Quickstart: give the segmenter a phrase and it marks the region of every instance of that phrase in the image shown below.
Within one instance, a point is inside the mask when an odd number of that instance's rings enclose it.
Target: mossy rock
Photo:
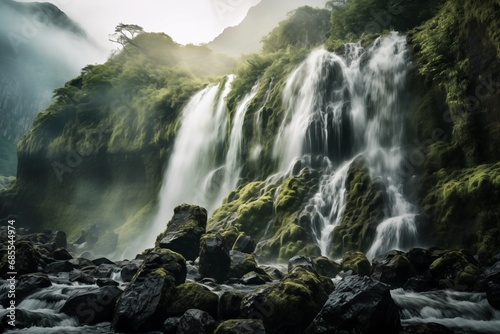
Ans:
[[[472,290],[478,278],[482,271],[478,266],[474,264],[468,256],[461,251],[457,250],[451,250],[445,252],[430,265],[429,270],[435,281],[446,280],[452,281],[455,287],[461,290]]]
[[[293,272],[287,275],[281,282],[271,286],[262,288],[246,296],[242,302],[241,313],[241,317],[246,318],[262,319],[267,332],[270,333],[286,333],[295,334],[302,333],[315,316],[319,311],[328,298],[328,294],[333,290],[333,284],[330,279],[323,279],[315,273],[309,272],[302,268],[296,268]]]
[[[346,252],[343,257],[341,263],[341,270],[346,271],[352,270],[352,274],[361,275],[370,276],[372,267],[369,260],[366,257],[364,253],[358,251],[356,252]]]
[[[187,260],[194,260],[199,256],[200,239],[206,230],[207,216],[207,210],[198,206],[186,204],[182,204],[174,209],[174,214],[165,231],[158,236],[155,245],[156,247],[167,248],[179,253],[184,256]]]
[[[377,226],[383,221],[385,209],[387,202],[386,190],[383,181],[379,178],[372,179],[369,174],[366,157],[362,156],[358,156],[352,162],[349,167],[345,186],[348,192],[344,212],[341,220],[338,226],[332,231],[332,247],[330,251],[330,257],[340,257],[344,251],[367,251],[375,236]]]
[[[211,231],[228,231],[231,226],[235,227],[241,232],[243,232],[255,239],[259,239],[273,215],[273,201],[269,191],[261,195],[261,191],[265,186],[265,182],[251,182],[239,187],[236,191],[231,192],[224,200],[223,203],[214,213],[208,222],[208,229]]]
[[[209,313],[212,317],[217,318],[218,316],[218,309],[219,297],[207,288],[197,283],[192,282],[188,282],[177,286],[177,287],[171,303],[166,309],[167,317],[173,317],[180,316],[185,313],[189,309],[198,309]]]
[[[495,163],[451,171],[443,169],[435,173],[426,180],[428,190],[423,200],[423,209],[426,215],[434,222],[433,237],[432,242],[447,248],[458,248],[467,247],[479,255],[481,261],[486,263],[491,260],[492,256],[500,251],[500,237],[498,224],[500,220],[500,177],[500,163]]]

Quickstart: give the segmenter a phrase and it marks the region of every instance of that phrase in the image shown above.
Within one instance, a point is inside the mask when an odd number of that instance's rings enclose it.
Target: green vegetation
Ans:
[[[381,179],[372,179],[369,174],[365,156],[359,156],[353,160],[349,168],[346,183],[346,187],[348,192],[343,216],[339,224],[332,233],[332,247],[330,253],[331,257],[340,257],[344,252],[360,250],[366,252],[374,239],[377,225],[384,219],[384,209],[387,201],[385,194],[385,186]]]
[[[479,255],[482,260],[487,262],[498,252],[500,243],[500,230],[498,226],[500,219],[500,209],[498,205],[500,201],[500,163],[488,165],[482,165],[472,168],[458,170],[451,172],[443,169],[433,175],[428,179],[429,185],[435,185],[429,188],[427,196],[423,199],[423,207],[426,214],[434,219],[436,232],[435,239],[436,243],[458,248],[466,245]]]
[[[285,49],[289,47],[308,48],[322,44],[325,40],[330,26],[330,11],[323,9],[317,9],[307,6],[299,8],[292,13],[289,18],[283,21],[267,36],[263,40],[263,52],[274,52]]]
[[[90,224],[97,223],[104,228],[119,233],[119,246],[125,247],[146,229],[154,210],[166,159],[171,151],[179,122],[179,113],[183,106],[194,93],[208,83],[220,80],[221,76],[230,73],[235,60],[214,53],[206,47],[180,46],[165,34],[142,33],[125,42],[123,51],[111,57],[105,64],[85,66],[79,76],[54,91],[54,102],[43,112],[38,115],[31,130],[27,132],[18,144],[19,162],[19,177],[14,187],[3,194],[4,212],[19,214],[20,224],[67,231],[70,241],[78,237],[81,230]]]

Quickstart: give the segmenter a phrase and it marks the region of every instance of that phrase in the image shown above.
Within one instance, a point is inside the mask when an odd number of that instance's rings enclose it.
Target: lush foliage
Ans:
[[[305,48],[323,43],[325,40],[330,26],[329,22],[330,12],[324,9],[316,9],[308,6],[304,6],[299,8],[293,12],[289,18],[283,21],[267,36],[263,40],[263,52],[274,52],[291,46]]]

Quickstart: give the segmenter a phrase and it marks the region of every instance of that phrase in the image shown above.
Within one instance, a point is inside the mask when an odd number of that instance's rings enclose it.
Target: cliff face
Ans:
[[[391,223],[396,214],[391,211],[400,197],[406,198],[416,208],[403,212],[402,225],[415,222],[419,230],[420,244],[468,248],[486,260],[499,251],[500,239],[500,174],[498,145],[500,78],[498,28],[498,1],[478,3],[467,0],[456,1],[426,2],[421,7],[411,0],[401,13],[420,8],[419,22],[393,18],[391,26],[407,34],[408,39],[396,34],[363,37],[362,42],[340,47],[336,15],[371,14],[370,7],[361,12],[350,7],[368,3],[384,7],[384,0],[353,1],[332,12],[332,30],[327,45],[339,49],[339,57],[325,51],[290,46],[249,57],[235,68],[236,77],[227,93],[222,76],[233,71],[234,60],[215,55],[206,47],[180,47],[164,34],[144,34],[106,64],[86,67],[80,75],[56,91],[56,101],[40,116],[18,144],[19,168],[15,187],[0,193],[1,216],[17,215],[20,224],[40,228],[47,227],[66,230],[74,240],[85,227],[96,224],[109,239],[118,238],[118,248],[123,249],[151,226],[163,175],[182,122],[181,112],[192,96],[209,82],[219,82],[212,102],[224,101],[227,118],[218,129],[224,129],[213,159],[221,163],[211,176],[216,188],[223,183],[227,166],[236,165],[241,180],[213,213],[208,223],[209,229],[222,232],[235,228],[257,239],[257,255],[267,259],[285,259],[298,254],[316,255],[326,252],[336,256],[348,250],[368,251],[381,230],[381,222]],[[297,136],[285,134],[296,110],[330,110],[325,119],[315,115],[303,134],[300,121],[296,124]],[[363,150],[360,137],[385,128],[378,138],[380,148],[374,156]],[[360,81],[347,90],[346,69],[359,61]],[[398,185],[390,178],[373,174],[378,168],[387,169],[403,181]],[[365,115],[352,118],[348,113],[359,102],[365,103]],[[280,151],[279,135],[292,143],[300,135],[306,139]],[[318,244],[319,234],[336,244],[323,250]],[[331,230],[323,227],[325,217],[338,222],[339,228]],[[308,153],[297,160],[288,159],[295,151]],[[380,92],[382,88],[396,92],[387,99]],[[381,127],[363,128],[375,118]],[[352,97],[353,91],[368,83],[369,87]],[[405,153],[395,159],[390,155],[401,148]],[[229,160],[230,152],[238,152],[236,162]],[[241,137],[233,136],[240,121]],[[391,120],[401,118],[397,127],[391,127]],[[356,122],[362,118],[366,121],[358,130]],[[350,146],[337,148],[338,140]],[[410,232],[407,245],[415,243]],[[388,63],[385,51],[395,59]],[[397,167],[387,166],[395,161],[401,164]],[[307,99],[309,92],[318,98]],[[234,149],[230,142],[239,139]],[[385,80],[375,81],[377,74]]]
[[[19,3],[9,0],[1,0],[0,5],[0,124],[2,140],[13,146],[21,136],[32,124],[35,115],[48,106],[54,89],[64,84],[64,82],[78,74],[79,69],[88,62],[95,60],[100,51],[88,40],[84,31],[75,23],[54,5],[47,3]],[[9,161],[16,158],[7,155],[2,155],[2,164],[10,167],[0,169],[0,175],[15,175],[15,167]],[[75,52],[76,47],[79,51]]]

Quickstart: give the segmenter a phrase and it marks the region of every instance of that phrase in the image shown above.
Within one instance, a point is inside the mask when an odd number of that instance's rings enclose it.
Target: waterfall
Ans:
[[[417,228],[415,224],[415,212],[413,206],[407,202],[402,194],[403,181],[399,172],[403,157],[404,125],[408,108],[408,100],[405,95],[407,75],[411,67],[408,57],[407,42],[405,37],[396,33],[392,33],[387,36],[378,38],[369,49],[364,49],[359,42],[346,45],[345,54],[341,56],[321,48],[314,51],[289,76],[283,92],[285,110],[283,119],[274,143],[273,152],[282,173],[290,171],[294,163],[307,157],[324,156],[329,162],[323,170],[318,193],[309,201],[313,208],[311,215],[316,227],[312,231],[323,254],[327,255],[331,240],[331,233],[341,220],[347,194],[345,183],[350,163],[359,155],[366,157],[371,178],[379,178],[384,182],[389,201],[384,220],[378,225],[375,240],[367,255],[371,258],[392,249],[407,249],[417,244]]]
[[[225,196],[236,187],[240,174],[242,161],[241,156],[242,151],[243,133],[244,128],[243,128],[246,112],[250,103],[257,93],[258,87],[257,83],[252,89],[238,104],[235,113],[230,136],[229,147],[226,157],[224,168],[224,179],[219,192],[217,203],[220,204]]]
[[[167,223],[171,217],[176,206],[183,203],[197,204],[208,208],[214,204],[210,203],[211,194],[207,194],[207,179],[213,178],[218,164],[216,160],[217,151],[224,143],[226,131],[227,117],[225,98],[229,92],[234,76],[228,76],[221,90],[218,85],[210,85],[193,96],[182,111],[180,128],[177,135],[172,154],[169,160],[159,195],[159,208],[153,223],[153,231],[149,234],[150,239],[148,244],[152,244],[157,235],[165,229]]]

